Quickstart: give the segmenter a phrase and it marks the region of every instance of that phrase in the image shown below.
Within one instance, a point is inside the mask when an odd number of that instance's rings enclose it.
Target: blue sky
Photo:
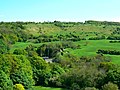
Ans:
[[[116,21],[120,22],[120,0],[0,0],[0,21],[52,21],[56,20],[63,21],[79,21],[92,20],[109,21]]]

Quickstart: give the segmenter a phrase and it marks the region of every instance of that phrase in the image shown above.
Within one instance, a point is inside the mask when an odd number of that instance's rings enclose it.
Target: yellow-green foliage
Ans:
[[[13,90],[25,90],[23,85],[21,84],[16,84],[15,83],[14,88]]]
[[[106,83],[103,87],[102,86],[103,90],[118,90],[118,86],[117,85],[110,82],[107,84]]]

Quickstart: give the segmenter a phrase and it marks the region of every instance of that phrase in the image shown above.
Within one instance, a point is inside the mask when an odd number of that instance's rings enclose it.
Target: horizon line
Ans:
[[[0,23],[3,22],[37,22],[35,23],[42,22],[52,22],[56,21],[63,22],[81,22],[85,23],[87,21],[93,21],[106,22],[116,22],[120,23],[120,21],[116,21],[110,20],[111,21],[107,20],[89,20],[79,21],[75,21],[63,20],[64,21],[60,20],[52,20],[54,21],[50,20],[52,21],[48,20],[39,21],[33,20],[19,20],[11,21],[13,20],[9,21],[2,21],[4,20],[0,21]]]

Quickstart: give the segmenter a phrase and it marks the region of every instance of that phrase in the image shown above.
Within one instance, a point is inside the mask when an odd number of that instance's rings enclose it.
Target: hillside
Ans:
[[[49,87],[53,87],[63,90],[67,89],[72,90],[98,90],[96,89],[104,90],[103,88],[107,86],[114,86],[114,88],[120,88],[120,76],[119,78],[120,72],[120,22],[94,21],[91,20],[83,22],[62,22],[58,21],[50,22],[37,22],[39,23],[31,22],[0,22],[0,69],[0,87],[4,90],[10,90],[15,89],[19,87],[27,89],[31,89],[34,85],[34,88],[40,90],[45,88],[39,86],[45,86],[49,88],[46,89],[53,89]],[[49,58],[50,62],[46,62],[45,58]]]

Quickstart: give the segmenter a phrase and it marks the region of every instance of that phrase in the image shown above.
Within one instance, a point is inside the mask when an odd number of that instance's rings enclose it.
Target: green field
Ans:
[[[45,87],[36,86],[31,89],[33,90],[68,90],[66,89],[58,88],[46,87]]]
[[[58,26],[56,26],[52,24],[36,24],[38,25],[34,24],[26,24],[28,25],[24,25],[25,29],[26,29],[25,31],[30,34],[37,36],[41,35],[39,34],[44,34],[49,36],[50,35],[56,36],[57,35],[65,35],[63,36],[68,35],[71,33],[77,35],[79,35],[81,37],[86,37],[86,38],[90,37],[99,36],[103,35],[108,36],[115,30],[116,26],[109,26],[101,25],[99,26],[86,24],[72,25],[72,27],[69,26],[72,24],[65,24],[67,27],[62,28]]]
[[[81,47],[81,49],[70,49],[72,48],[67,49],[70,53],[75,55],[78,56],[94,56],[98,54],[96,53],[98,49],[111,50],[119,50],[120,52],[120,46],[119,48],[120,44],[120,43],[109,43],[109,40],[85,40],[87,41],[83,41],[75,42],[75,43],[80,45]],[[111,58],[109,59],[111,59],[113,63],[119,64],[120,62],[120,55],[108,55],[108,54],[104,56],[109,57]]]

